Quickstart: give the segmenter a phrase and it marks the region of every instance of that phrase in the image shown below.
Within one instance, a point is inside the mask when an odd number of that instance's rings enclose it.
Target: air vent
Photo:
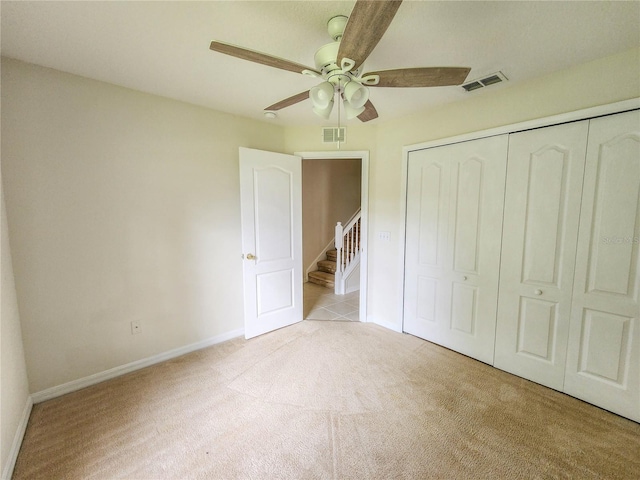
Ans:
[[[467,91],[470,91],[478,89],[483,87],[484,85],[477,81],[475,81],[468,83],[461,86]]]
[[[333,127],[325,127],[322,129],[323,139],[323,143],[334,143],[338,142],[343,143],[346,141],[346,127],[339,127],[341,128]]]
[[[461,86],[468,92],[499,83],[508,81],[507,77],[501,72],[497,72],[486,77],[468,82]]]

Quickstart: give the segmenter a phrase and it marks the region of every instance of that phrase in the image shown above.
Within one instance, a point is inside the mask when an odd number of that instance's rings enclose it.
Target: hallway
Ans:
[[[358,291],[343,295],[335,295],[331,289],[308,282],[304,284],[303,296],[304,296],[303,318],[306,320],[325,320],[348,321],[359,321],[359,298],[360,292]]]

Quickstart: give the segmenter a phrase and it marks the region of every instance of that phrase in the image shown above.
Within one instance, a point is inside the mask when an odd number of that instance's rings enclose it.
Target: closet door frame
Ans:
[[[640,109],[640,97],[614,103],[537,119],[452,137],[410,145],[403,147],[402,163],[401,206],[401,216],[403,224],[399,234],[400,250],[400,266],[403,280],[405,275],[406,219],[407,207],[407,190],[409,155],[410,152],[423,149],[453,144],[493,136],[518,132],[532,129],[599,117],[633,110]],[[399,284],[399,313],[402,323],[399,331],[404,331],[404,308],[405,290],[404,281]]]

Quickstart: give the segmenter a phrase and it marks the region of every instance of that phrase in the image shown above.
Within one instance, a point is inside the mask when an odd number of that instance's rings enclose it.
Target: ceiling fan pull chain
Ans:
[[[337,139],[337,148],[339,151],[340,147],[340,141],[341,137],[340,132],[340,123],[341,103],[342,89],[340,84],[337,89],[338,101],[338,125],[337,134],[338,132]]]

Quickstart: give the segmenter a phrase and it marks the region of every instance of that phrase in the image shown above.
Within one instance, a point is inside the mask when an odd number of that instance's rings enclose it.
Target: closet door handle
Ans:
[[[536,294],[534,295],[542,295],[543,291],[540,289],[536,289],[534,293]]]

